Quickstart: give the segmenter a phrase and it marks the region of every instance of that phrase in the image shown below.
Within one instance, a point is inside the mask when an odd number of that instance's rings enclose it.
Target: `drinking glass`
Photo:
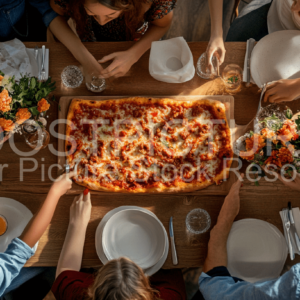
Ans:
[[[197,208],[189,212],[186,218],[186,226],[189,231],[194,234],[201,234],[207,232],[210,227],[211,223],[211,219],[207,211],[203,209]]]
[[[61,74],[62,83],[67,87],[70,88],[76,88],[80,86],[83,81],[83,75],[79,67],[72,65],[65,67]]]
[[[35,126],[31,124],[26,124],[25,122],[22,127],[22,131],[26,144],[33,149],[37,150],[44,149],[48,144],[50,140],[50,135],[48,131],[43,128],[39,126]]]
[[[197,72],[198,76],[204,79],[211,79],[217,76],[218,60],[216,56],[212,56],[211,60],[212,66],[212,71],[208,68],[208,64],[206,52],[204,52],[199,58],[197,64]]]
[[[98,93],[99,93],[105,90],[106,86],[106,82],[104,78],[100,78],[102,77],[100,75],[96,73],[92,73],[87,79],[86,77],[86,83],[87,89],[93,92]]]
[[[222,78],[225,85],[225,88],[226,92],[230,93],[233,92],[238,92],[236,91],[240,90],[242,81],[242,75],[243,71],[242,70],[238,65],[234,64],[230,64],[226,66],[222,72]]]

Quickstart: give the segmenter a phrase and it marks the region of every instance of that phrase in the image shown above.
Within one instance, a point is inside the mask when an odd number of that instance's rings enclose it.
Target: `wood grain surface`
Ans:
[[[186,215],[193,208],[202,208],[207,210],[211,217],[213,227],[216,221],[225,196],[183,194],[169,195],[110,195],[94,194],[92,198],[93,207],[91,220],[88,227],[83,260],[83,267],[101,265],[95,250],[94,240],[95,230],[105,213],[114,208],[123,205],[137,205],[148,209],[154,212],[167,228],[170,216],[174,217],[174,229],[179,263],[178,267],[194,267],[202,265],[206,256],[209,233],[201,235],[192,235],[188,233],[185,224]],[[7,142],[0,146],[0,196],[12,198],[22,203],[35,213],[45,198],[51,184],[51,177],[55,178],[57,171],[57,135],[51,137],[49,146],[45,149],[32,156],[27,156],[30,149],[24,142],[22,136],[16,134]],[[226,95],[221,79],[207,81],[200,78],[196,75],[191,81],[181,84],[170,84],[156,81],[148,73],[149,50],[132,68],[129,74],[123,78],[111,80],[107,84],[108,88],[101,95],[105,96],[128,95],[151,95],[155,96],[176,95]],[[263,178],[256,187],[253,181],[246,180],[241,191],[241,208],[237,219],[248,218],[258,218],[269,222],[276,226],[282,231],[282,226],[278,211],[287,206],[287,202],[292,201],[292,206],[300,206],[300,200],[299,193],[290,190],[283,186],[281,182],[268,182]],[[26,266],[56,266],[65,236],[68,224],[69,214],[69,208],[74,196],[65,194],[61,199],[56,210],[53,220],[41,239],[36,255],[28,262]],[[57,100],[64,96],[96,96],[87,90],[84,84],[75,89],[66,89],[61,84],[60,75],[64,67],[73,64],[78,65],[68,50],[58,43],[45,44],[50,50],[50,74],[57,83],[57,88],[54,94]],[[237,124],[246,125],[254,116],[257,109],[259,97],[258,86],[247,88],[243,87],[241,91],[234,95],[235,103],[234,115]],[[132,45],[130,41],[120,43],[87,43],[86,46],[98,60],[111,52],[126,50]],[[246,43],[226,43],[226,58],[224,66],[230,63],[235,63],[243,67]],[[189,43],[196,64],[198,58],[206,50],[207,42]],[[48,117],[48,125],[58,118],[58,103],[52,102]],[[170,253],[163,268],[173,268]],[[299,99],[290,105],[295,112],[300,108]],[[25,172],[22,179],[21,172],[22,167],[26,169],[36,168],[34,172]],[[27,43],[28,47],[34,48],[37,43]],[[17,149],[24,152],[16,154],[12,141]],[[247,164],[243,163],[242,171],[246,170]],[[58,128],[54,126],[56,133]]]

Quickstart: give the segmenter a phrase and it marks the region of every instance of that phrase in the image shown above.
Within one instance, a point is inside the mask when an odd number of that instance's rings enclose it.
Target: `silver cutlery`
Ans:
[[[41,78],[40,79],[41,81],[45,81],[46,79],[45,61],[45,45],[43,45],[42,48],[42,63],[40,75]]]
[[[284,225],[286,229],[288,240],[288,246],[290,255],[290,259],[293,260],[295,259],[295,254],[293,250],[292,241],[291,243],[290,227],[291,225],[289,219],[288,213],[288,209],[286,208],[285,207],[282,211],[283,213]]]
[[[247,57],[247,81],[246,85],[247,87],[250,86],[251,75],[250,70],[250,61],[252,52],[255,45],[255,40],[252,38],[247,40],[247,46],[246,46],[248,50]]]
[[[300,239],[295,226],[295,223],[292,209],[291,202],[288,203],[289,213],[289,218],[291,225],[291,229],[292,235],[293,237],[298,250],[299,252],[300,250]]]
[[[34,54],[35,60],[37,64],[38,69],[38,73],[37,76],[39,80],[40,78],[40,69],[39,58],[39,54],[38,56],[39,52],[39,48],[37,45],[34,49]]]
[[[171,216],[169,223],[169,231],[171,243],[171,247],[172,259],[173,265],[177,265],[178,263],[177,255],[176,251],[174,238],[173,223],[173,219]]]

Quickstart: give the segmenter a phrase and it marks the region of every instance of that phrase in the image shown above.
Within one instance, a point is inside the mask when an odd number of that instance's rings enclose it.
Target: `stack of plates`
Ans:
[[[169,248],[169,243],[167,233],[163,225],[153,213],[140,207],[132,206],[121,206],[107,213],[101,221],[96,231],[96,250],[99,257],[104,265],[107,261],[121,257],[127,257],[133,261],[142,268],[147,275],[150,276],[157,272],[163,265],[167,257]]]
[[[254,219],[244,219],[239,221],[234,222],[227,241],[228,265],[228,269],[231,275],[249,282],[253,282],[270,280],[279,277],[287,257],[288,252],[286,242],[284,237],[277,227],[265,221]]]

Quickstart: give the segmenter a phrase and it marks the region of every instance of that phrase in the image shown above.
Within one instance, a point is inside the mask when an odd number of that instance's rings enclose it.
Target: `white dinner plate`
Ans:
[[[29,209],[21,203],[15,200],[8,198],[0,197],[0,215],[2,215],[6,218],[8,225],[6,233],[0,237],[0,252],[5,252],[8,246],[14,238],[19,237],[28,223],[31,219],[33,215]],[[36,251],[38,244],[38,242],[33,249]]]
[[[284,30],[274,32],[266,36],[259,41],[254,48],[251,57],[250,65],[251,75],[255,83],[260,87],[265,83],[275,81],[281,79],[296,78],[300,78],[300,57],[299,53],[300,45],[300,37],[299,30]]]
[[[108,260],[104,253],[102,245],[102,235],[104,227],[107,221],[116,213],[123,210],[132,209],[136,209],[147,213],[157,218],[153,213],[146,209],[136,206],[121,206],[110,211],[103,217],[96,230],[95,238],[95,242],[96,250],[98,256],[102,263],[105,264],[109,261]],[[169,242],[167,233],[164,227],[163,228],[165,236],[165,250],[162,258],[153,266],[145,270],[144,271],[146,275],[150,276],[154,274],[161,269],[161,268],[164,264],[167,258],[169,250]]]
[[[147,269],[155,265],[162,257],[164,253],[165,243],[164,227],[157,218],[143,211],[135,209],[127,209],[114,214],[107,222],[103,230],[102,239],[102,244],[105,255],[110,260],[122,257],[126,257],[132,260],[143,269]]]
[[[285,238],[279,230],[273,225],[264,221],[256,219],[245,219],[234,222],[227,241],[228,263],[228,269],[231,275],[249,282],[255,282],[263,280],[268,280],[278,278],[282,270],[287,257],[288,251]]]

